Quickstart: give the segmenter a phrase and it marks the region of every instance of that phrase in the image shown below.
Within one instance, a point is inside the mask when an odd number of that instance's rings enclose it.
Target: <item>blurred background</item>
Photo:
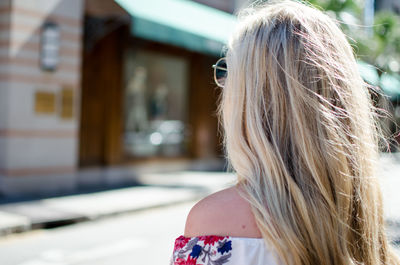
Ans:
[[[224,47],[236,23],[236,12],[253,1],[241,0],[0,0],[0,263],[6,265],[134,264],[168,264],[175,238],[182,234],[187,213],[197,200],[234,182],[235,175],[227,173],[216,112],[220,91],[214,83],[212,66],[224,53]],[[309,0],[339,21],[357,56],[359,71],[365,81],[378,89],[373,102],[391,116],[380,120],[389,143],[382,145],[380,174],[385,204],[385,217],[392,245],[400,248],[400,196],[396,195],[400,186],[399,120],[400,114],[400,0]]]

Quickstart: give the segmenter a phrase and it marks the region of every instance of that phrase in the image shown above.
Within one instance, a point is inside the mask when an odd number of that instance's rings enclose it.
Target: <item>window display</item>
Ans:
[[[164,156],[180,156],[185,154],[185,146],[187,141],[188,129],[186,125],[187,117],[187,92],[188,64],[184,58],[138,50],[131,50],[125,55],[124,80],[125,84],[124,133],[124,149],[127,154],[139,157]]]

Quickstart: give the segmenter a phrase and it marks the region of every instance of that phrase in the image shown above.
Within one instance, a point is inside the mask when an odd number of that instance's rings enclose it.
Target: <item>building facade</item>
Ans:
[[[81,60],[84,4],[82,0],[70,0],[66,1],[58,0],[48,1],[18,0],[5,0],[0,2],[0,54],[1,58],[0,77],[0,182],[2,194],[9,194],[27,191],[35,186],[39,192],[45,181],[50,189],[56,189],[60,186],[68,187],[72,184],[70,180],[62,175],[70,174],[76,170],[77,160],[79,125],[79,102],[81,74]],[[55,39],[57,47],[55,53],[56,69],[52,70],[44,68],[41,61],[41,43],[43,39],[42,31],[45,22],[56,24]]]
[[[149,12],[145,5],[141,10],[140,4],[148,1],[132,1],[139,4],[130,9],[112,0],[97,1],[89,0],[2,0],[0,4],[0,144],[0,196],[17,196],[66,193],[75,191],[84,181],[79,173],[82,169],[111,167],[142,164],[182,162],[219,159],[223,157],[216,113],[219,91],[213,82],[211,65],[223,54],[215,53],[221,49],[207,30],[200,34],[191,32],[181,32],[169,24],[175,21],[156,21],[142,19],[140,12]],[[221,11],[233,13],[243,1],[199,1],[186,7],[196,15],[197,9],[215,19],[229,20],[228,14]],[[102,180],[94,178],[93,184]]]

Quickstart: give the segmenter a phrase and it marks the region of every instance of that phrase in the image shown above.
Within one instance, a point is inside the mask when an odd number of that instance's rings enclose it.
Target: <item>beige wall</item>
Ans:
[[[10,8],[10,1],[0,1],[0,61],[0,65],[5,71],[7,67],[6,61],[7,63],[7,56],[9,52],[8,41],[9,37],[10,19],[10,15],[8,11]],[[8,83],[0,80],[0,128],[5,127],[7,122],[7,109],[8,87]],[[0,168],[4,168],[6,156],[6,150],[7,146],[4,138],[0,136]]]
[[[11,187],[18,189],[13,183],[12,179],[19,178],[18,182],[24,183],[21,179],[36,176],[71,173],[76,169],[77,163],[78,130],[80,83],[80,72],[83,26],[83,0],[1,0],[0,5],[0,172],[0,192],[6,193],[11,192]],[[46,20],[58,24],[60,31],[60,62],[56,71],[52,72],[44,71],[39,67],[40,49],[40,34],[42,25]],[[49,92],[55,95],[55,111],[47,114],[35,112],[35,95],[38,91]],[[60,116],[61,98],[61,91],[66,88],[72,89],[74,96],[74,117],[66,119]],[[21,189],[36,189],[32,187],[21,187]],[[64,178],[64,181],[73,181]]]
[[[235,1],[237,0],[194,0],[194,1],[211,7],[227,12],[231,13],[234,11],[235,7]]]
[[[255,0],[192,0],[194,1],[214,8],[227,12],[231,13],[235,13],[243,7],[245,7],[251,4]]]

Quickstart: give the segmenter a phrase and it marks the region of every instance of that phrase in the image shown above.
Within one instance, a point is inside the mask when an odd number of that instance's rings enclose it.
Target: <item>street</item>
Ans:
[[[2,265],[95,265],[125,265],[149,265],[168,264],[173,248],[174,239],[183,233],[185,220],[189,210],[195,202],[190,202],[167,207],[148,210],[136,213],[123,215],[92,222],[82,223],[75,225],[48,230],[41,230],[9,236],[0,240],[0,259]]]
[[[188,212],[195,202],[189,202],[172,206],[147,210],[141,212],[122,215],[97,221],[82,223],[70,226],[47,230],[39,230],[10,236],[0,239],[0,259],[2,265],[121,265],[153,265],[168,264],[173,248],[174,239],[183,233],[185,220]],[[398,228],[394,226],[396,234],[398,234]]]
[[[179,203],[166,206],[117,215],[110,217],[52,229],[35,230],[30,232],[15,234],[0,238],[0,265],[112,265],[151,265],[168,264],[173,248],[174,239],[183,233],[186,217],[190,209],[197,202],[192,200],[184,203]],[[400,185],[400,169],[399,156],[383,155],[381,159],[381,183],[385,206],[385,218],[388,224],[387,230],[392,243],[395,245],[397,253],[400,254],[400,199],[398,193]],[[183,178],[187,180],[192,184],[197,182],[214,187],[214,191],[221,188],[232,180],[229,176],[222,178],[208,174],[199,175],[186,173],[181,176],[164,178],[155,176],[147,176],[148,181],[160,184],[163,180],[172,183],[178,183],[185,184]],[[98,200],[103,207],[104,201]]]

